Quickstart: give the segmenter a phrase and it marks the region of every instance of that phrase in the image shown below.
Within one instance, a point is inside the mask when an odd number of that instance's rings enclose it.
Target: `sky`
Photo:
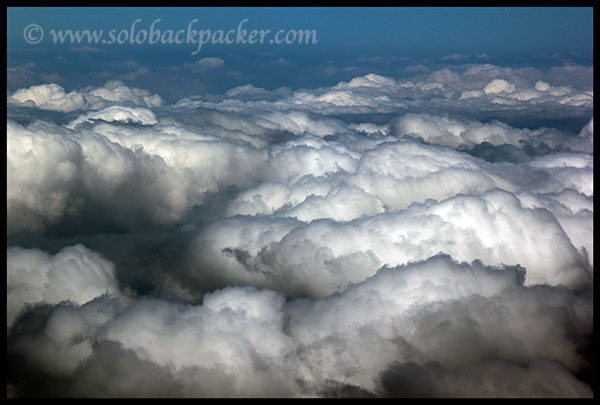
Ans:
[[[218,57],[224,60],[229,75],[213,77],[206,73],[198,77],[207,91],[224,91],[238,84],[249,82],[260,87],[316,87],[352,77],[343,73],[328,76],[314,69],[318,66],[324,67],[334,62],[352,65],[358,62],[375,73],[386,73],[404,66],[442,62],[456,63],[483,59],[501,62],[505,65],[547,66],[557,60],[568,60],[587,65],[592,64],[592,49],[593,17],[591,8],[336,8],[329,7],[304,8],[248,8],[171,9],[167,8],[50,8],[44,9],[8,8],[7,24],[8,66],[18,66],[35,59],[36,66],[41,69],[78,75],[90,71],[104,72],[127,67],[126,63],[136,63],[152,70],[165,69],[174,65],[192,64],[205,57]],[[133,31],[148,30],[153,21],[161,19],[155,26],[160,31],[186,29],[195,18],[194,28],[214,31],[236,29],[245,18],[247,29],[270,30],[308,29],[316,31],[318,42],[314,44],[270,44],[268,39],[262,44],[206,44],[198,53],[196,44],[149,44],[146,40],[143,45],[93,43],[76,45],[53,43],[50,30],[103,30],[106,36],[110,29],[130,31],[132,24],[139,19]],[[38,24],[46,34],[38,44],[27,44],[22,31],[30,24]],[[391,65],[381,60],[396,57]]]
[[[21,48],[26,47],[21,30],[30,23],[44,23],[48,29],[105,29],[128,27],[137,17],[147,24],[160,17],[163,26],[174,29],[185,26],[195,17],[204,28],[215,29],[236,26],[243,18],[265,29],[292,28],[309,28],[318,30],[320,43],[310,51],[317,53],[339,48],[341,52],[356,56],[373,52],[417,54],[423,52],[436,57],[454,53],[478,54],[484,52],[494,55],[522,56],[534,53],[548,53],[578,51],[591,58],[593,17],[591,8],[494,8],[490,7],[472,8],[400,8],[336,7],[300,8],[292,7],[270,8],[255,7],[245,8],[176,8],[56,8],[42,9],[8,8],[8,42],[10,47]],[[104,15],[109,18],[97,18]]]
[[[594,393],[593,288],[594,145],[592,8],[7,8],[7,397],[394,397],[592,397]],[[53,42],[76,31],[94,42]]]

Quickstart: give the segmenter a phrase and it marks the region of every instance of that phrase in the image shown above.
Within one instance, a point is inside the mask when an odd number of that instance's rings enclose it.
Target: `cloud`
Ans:
[[[139,106],[145,106],[150,108],[155,107],[160,107],[163,103],[161,97],[155,94],[153,95],[147,90],[127,87],[122,82],[116,81],[109,81],[102,87],[89,90],[86,94],[86,99],[89,104],[89,109],[99,110],[107,105],[114,103],[118,103],[131,104]]]
[[[458,263],[443,255],[397,268],[384,268],[370,279],[356,285],[344,293],[316,301],[301,299],[287,302],[281,293],[249,287],[230,287],[206,294],[201,305],[190,305],[159,300],[98,297],[82,305],[66,304],[31,308],[17,320],[7,346],[10,375],[35,371],[47,381],[57,380],[54,394],[93,396],[102,395],[239,396],[313,396],[336,390],[353,393],[410,396],[427,392],[430,396],[473,395],[591,396],[591,389],[572,376],[586,367],[578,339],[591,331],[592,300],[589,295],[576,295],[565,289],[543,286],[532,288],[522,286],[522,269],[515,267],[490,268],[478,263]],[[8,379],[18,395],[47,395],[47,385],[30,386]],[[555,311],[556,304],[563,306],[565,313]]]
[[[149,91],[125,86],[121,81],[108,81],[104,87],[87,89],[66,93],[63,87],[57,84],[45,84],[17,90],[7,100],[8,104],[27,107],[34,107],[46,110],[69,112],[79,110],[100,110],[114,104],[120,104],[150,107],[158,107],[162,105],[162,99],[156,94],[152,95]]]
[[[224,65],[224,60],[218,57],[204,57],[193,63],[185,63],[183,68],[190,71],[193,73],[197,73],[220,68]]]
[[[149,110],[142,108],[135,108],[119,106],[112,106],[102,110],[82,115],[67,125],[68,128],[72,129],[86,122],[91,122],[94,120],[101,120],[109,122],[119,121],[122,122],[131,122],[146,125],[153,125],[157,123],[156,115]]]
[[[85,105],[85,98],[79,93],[74,91],[67,94],[62,86],[55,84],[43,85],[33,86],[27,89],[21,89],[15,92],[8,100],[9,103],[19,104],[30,107],[37,107],[43,109],[61,111],[65,112],[83,109]]]
[[[202,94],[165,105],[159,95],[115,81],[70,92],[54,84],[21,89],[7,97],[12,115],[7,122],[7,389],[9,396],[80,397],[221,397],[399,397],[592,396],[593,280],[593,92],[583,67],[553,69],[510,68],[484,64],[434,70],[419,68],[410,79],[369,74],[320,88],[292,89],[243,84],[220,94]],[[195,69],[220,64],[203,59]]]
[[[408,72],[428,72],[431,70],[425,66],[421,64],[417,65],[411,66],[408,66],[404,69]]]
[[[441,61],[446,61],[450,60],[455,61],[461,61],[469,58],[468,56],[460,54],[451,54],[453,55],[448,55],[440,58]]]
[[[169,167],[161,157],[148,155],[141,149],[129,149],[86,130],[78,134],[68,129],[38,122],[26,128],[10,121],[7,126],[8,142],[8,174],[7,213],[9,220],[8,232],[42,232],[56,225],[78,226],[82,229],[107,226],[138,226],[149,221],[164,224],[176,220],[187,207],[189,195],[180,193],[188,186],[183,177],[178,174],[178,169]]]
[[[229,90],[225,94],[225,98],[233,98],[245,100],[270,100],[274,101],[279,99],[292,93],[291,89],[285,87],[279,88],[273,91],[269,91],[263,88],[258,87],[248,84],[247,85],[239,86]]]
[[[55,304],[64,301],[71,301],[77,304],[82,304],[102,294],[119,294],[118,282],[115,277],[115,266],[96,253],[87,249],[82,245],[76,245],[62,250],[55,255],[50,255],[38,249],[25,249],[17,247],[8,247],[7,252],[7,326],[10,326],[19,313],[28,305],[32,305],[40,303]]]
[[[62,83],[65,79],[60,75],[56,73],[48,73],[39,71],[35,63],[31,62],[17,66],[7,66],[7,89],[9,92],[13,92],[19,89],[37,84],[46,83]]]
[[[506,398],[523,397],[527,398],[538,397],[555,397],[559,398],[572,397],[589,397],[593,394],[590,389],[575,378],[559,363],[546,360],[537,360],[524,367],[517,364],[499,361],[486,362],[465,366],[456,370],[446,371],[437,363],[428,363],[422,366],[412,363],[398,363],[393,365],[382,374],[382,382],[385,394],[391,397],[433,398],[438,397],[471,397]]]
[[[495,79],[489,83],[485,86],[483,90],[486,95],[506,92],[507,93],[512,93],[515,89],[515,85],[501,79]]]
[[[282,219],[254,219],[246,217],[236,217],[214,224],[201,233],[194,244],[195,260],[226,283],[258,285],[262,287],[284,291],[289,294],[322,297],[344,290],[352,283],[361,281],[372,275],[382,265],[401,265],[413,260],[422,260],[439,252],[445,252],[460,260],[470,261],[478,259],[493,265],[507,264],[524,266],[527,270],[526,284],[562,284],[574,288],[580,288],[590,283],[591,277],[586,251],[593,249],[590,242],[576,246],[552,213],[546,209],[536,208],[532,216],[532,208],[522,207],[518,198],[506,192],[490,191],[481,197],[459,196],[437,203],[413,204],[408,209],[393,213],[383,213],[347,223],[338,223],[328,220],[314,221],[309,224]],[[574,241],[591,241],[590,218],[583,213],[567,215],[576,222],[575,218],[588,223],[584,236],[570,226]],[[207,274],[192,274],[200,285]],[[308,209],[314,207],[305,202],[299,206]],[[362,198],[361,204],[368,205],[368,199]],[[502,235],[496,235],[496,229],[503,229]],[[321,205],[317,212],[328,212]],[[290,213],[303,212],[298,207]]]
[[[542,71],[531,68],[512,69],[488,64],[472,65],[462,72],[446,68],[406,79],[396,79],[372,73],[353,78],[347,82],[340,82],[334,86],[315,89],[298,89],[291,96],[283,94],[267,108],[281,110],[303,110],[326,114],[381,113],[404,112],[408,110],[419,112],[429,112],[433,110],[472,111],[479,113],[487,111],[510,111],[513,117],[516,109],[521,114],[541,114],[549,109],[559,114],[578,114],[581,110],[591,112],[593,101],[592,81],[585,67],[573,66],[569,69]],[[232,108],[243,109],[266,108],[265,100],[259,102],[238,97],[230,93],[228,99],[216,101],[181,99],[176,105],[183,107],[199,107],[215,109]],[[429,72],[417,66],[408,70],[412,71]],[[325,74],[333,74],[337,69],[326,69]]]
[[[106,53],[108,52],[104,49],[96,48],[85,45],[84,45],[80,47],[73,47],[69,48],[70,52],[83,53]]]
[[[527,191],[541,201],[547,201],[545,194],[554,193],[560,202],[570,188],[584,202],[593,195],[593,160],[584,154],[565,153],[541,156],[519,165],[496,165],[454,150],[380,134],[368,142],[342,122],[301,112],[289,114],[277,112],[250,117],[211,113],[203,116],[206,126],[202,135],[170,120],[147,127],[116,123],[97,122],[85,129],[70,130],[38,123],[26,128],[14,123],[8,124],[9,160],[8,218],[10,234],[82,227],[90,232],[99,229],[141,230],[182,224],[194,217],[194,207],[203,205],[207,194],[221,192],[231,185],[244,189],[224,207],[225,216],[272,216],[274,221],[255,222],[260,235],[282,218],[292,218],[295,231],[285,238],[266,239],[250,251],[246,241],[219,240],[220,221],[199,235],[200,266],[215,269],[193,282],[199,286],[215,277],[225,283],[251,283],[296,294],[328,295],[369,276],[382,264],[397,265],[445,251],[460,260],[483,259],[488,264],[524,264],[529,271],[528,283],[550,282],[576,286],[586,282],[589,254],[593,253],[587,215],[579,209],[541,213],[531,219],[521,204],[520,193]],[[524,139],[547,136],[547,132],[533,133],[504,125],[457,121],[436,116],[406,115],[396,125],[401,133],[415,137],[426,133],[432,143],[448,142],[451,130],[471,144],[486,142],[520,145]],[[315,244],[311,229],[329,229],[343,241],[356,232],[342,254],[327,244]],[[537,234],[553,235],[546,245],[555,248],[522,249]],[[387,219],[404,231],[378,229],[368,224],[377,216]],[[479,224],[489,223],[489,228],[466,227],[461,223],[471,209]],[[271,134],[284,130],[298,137],[270,145]],[[353,275],[331,270],[343,262],[352,263]],[[298,278],[298,283],[287,289],[277,273]],[[456,213],[458,220],[436,214],[437,205]],[[506,240],[489,238],[496,226],[502,226]],[[522,234],[515,219],[532,224],[530,233]],[[388,238],[365,238],[370,233],[396,235]],[[338,143],[324,138],[335,134],[345,134]],[[95,113],[109,118],[121,108]],[[274,271],[280,257],[287,264],[283,270]],[[318,283],[307,282],[310,271],[320,278]],[[333,220],[332,225],[325,222],[303,226],[315,220]],[[435,233],[427,231],[432,220],[437,223]],[[506,211],[488,211],[498,203]],[[227,236],[238,232],[223,225]],[[535,202],[541,211],[551,205]],[[46,166],[63,168],[58,171],[42,169]],[[181,273],[194,280],[190,269]],[[461,249],[464,237],[470,248]],[[443,229],[447,229],[446,238],[439,238]],[[395,244],[396,236],[407,246]],[[130,114],[139,110],[123,110]],[[310,257],[320,251],[322,256]]]
[[[428,143],[456,148],[468,149],[483,143],[490,144],[495,146],[508,145],[521,149],[533,152],[544,147],[551,150],[558,150],[587,153],[593,151],[593,123],[589,132],[584,128],[577,138],[571,134],[548,128],[539,128],[535,130],[514,128],[500,121],[493,121],[489,123],[484,123],[477,121],[470,121],[435,115],[409,113],[393,121],[393,131],[400,136],[412,136],[422,139]]]

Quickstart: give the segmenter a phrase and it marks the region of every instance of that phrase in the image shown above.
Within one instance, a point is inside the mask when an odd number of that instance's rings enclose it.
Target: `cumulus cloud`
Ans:
[[[487,64],[433,71],[417,67],[418,76],[400,79],[370,73],[319,89],[264,89],[247,83],[219,95],[199,95],[165,106],[160,96],[113,81],[100,88],[67,91],[53,83],[19,90],[8,96],[9,108],[19,108],[28,120],[7,120],[7,388],[10,396],[329,397],[473,397],[592,397],[593,277],[593,91],[584,83],[587,70],[575,67],[544,71],[528,68],[511,69]],[[216,58],[204,58],[186,69],[214,69],[224,64]],[[519,125],[501,119],[522,112],[532,125]]]
[[[488,95],[490,94],[503,93],[512,93],[515,89],[514,84],[510,83],[505,80],[501,79],[495,79],[489,83],[484,87],[483,92]]]
[[[131,104],[139,106],[145,106],[150,108],[162,106],[163,102],[160,96],[156,94],[152,95],[148,90],[128,87],[119,81],[109,81],[102,87],[89,90],[84,93],[90,109],[97,110],[104,108],[108,105],[117,103],[122,104]]]
[[[57,84],[49,84],[47,85],[39,85],[24,89],[18,90],[7,99],[9,103],[31,107],[37,107],[43,109],[61,111],[65,112],[83,109],[85,105],[85,100],[82,94],[75,91],[66,93],[63,87]]]
[[[102,110],[82,115],[67,125],[68,128],[73,129],[79,125],[86,122],[90,122],[94,120],[101,120],[109,122],[114,122],[114,121],[138,123],[144,125],[153,125],[157,123],[156,115],[150,110],[142,108],[135,108],[120,106],[112,106]]]
[[[361,281],[372,275],[382,265],[397,265],[427,258],[439,252],[445,252],[460,260],[470,261],[480,259],[489,264],[523,265],[528,270],[526,284],[560,284],[580,289],[591,281],[590,264],[587,257],[592,239],[590,217],[584,211],[573,214],[562,213],[570,218],[565,221],[586,222],[587,226],[576,231],[573,225],[566,227],[573,235],[567,234],[556,217],[547,209],[523,207],[519,199],[510,193],[493,190],[479,197],[459,196],[442,201],[411,205],[408,209],[392,213],[383,213],[347,223],[338,223],[327,220],[315,221],[308,223],[283,219],[256,219],[237,217],[214,224],[201,234],[195,244],[196,260],[215,273],[213,277],[220,277],[230,283],[241,284],[247,283],[285,291],[290,294],[322,297],[344,290],[351,283]],[[205,273],[196,275],[201,280],[209,275]],[[572,241],[588,241],[575,246]],[[360,204],[368,204],[368,200],[363,198]],[[354,198],[360,199],[361,195],[353,194]],[[302,212],[296,208],[292,213]]]
[[[114,265],[95,252],[88,250],[82,244],[65,248],[55,255],[50,255],[38,249],[25,249],[17,247],[8,247],[7,255],[7,325],[10,326],[19,313],[27,306],[41,303],[54,304],[64,301],[71,301],[77,304],[83,304],[102,294],[119,294],[118,282],[115,277],[115,270]]]
[[[403,112],[407,110],[426,112],[442,108],[457,111],[508,111],[524,113],[541,114],[550,109],[558,114],[579,114],[583,111],[589,114],[593,105],[592,77],[581,72],[588,72],[587,68],[581,66],[543,71],[532,68],[515,69],[487,64],[475,64],[462,71],[446,68],[409,78],[397,79],[371,73],[328,87],[316,89],[300,89],[271,102],[270,109],[298,109],[329,114],[342,113],[380,113]],[[213,108],[246,108],[265,107],[265,100],[250,100],[230,93],[227,99],[217,101],[206,99],[183,99],[178,102],[178,106]],[[417,66],[409,71],[427,72]]]
[[[393,122],[393,130],[400,136],[413,136],[422,139],[428,143],[458,148],[468,149],[484,143],[495,146],[509,145],[521,149],[528,149],[531,153],[544,147],[550,150],[560,150],[589,153],[593,151],[593,118],[582,130],[578,136],[548,128],[539,128],[535,130],[515,128],[499,121],[484,123],[477,121],[470,121],[436,115],[408,113]]]
[[[185,69],[189,70],[193,73],[197,73],[219,68],[224,65],[224,60],[218,57],[204,57],[193,63],[186,63],[184,66]]]
[[[448,61],[446,60],[458,61],[456,62],[469,58],[468,56],[460,54],[451,54],[453,55],[449,55],[441,57],[440,58],[441,61]]]
[[[148,90],[128,87],[119,81],[109,81],[101,88],[89,88],[81,90],[76,90],[66,93],[63,87],[57,84],[44,84],[18,90],[8,97],[7,103],[18,106],[35,107],[40,109],[67,112],[79,110],[101,110],[110,105],[119,104],[142,106],[151,108],[162,106],[163,100],[156,94],[152,95]]]
[[[9,220],[8,233],[27,231],[42,231],[67,220],[83,221],[91,215],[93,221],[129,228],[152,224],[172,224],[180,220],[192,206],[203,201],[203,193],[217,191],[219,187],[234,184],[244,185],[252,178],[255,167],[264,160],[264,153],[253,148],[220,141],[215,137],[197,135],[190,132],[177,136],[169,125],[156,131],[157,136],[149,138],[142,129],[127,130],[110,124],[99,124],[94,130],[84,129],[79,132],[42,122],[36,122],[27,127],[8,121],[7,159],[8,181],[7,209]],[[128,118],[151,120],[154,116],[146,110],[131,110],[117,108],[82,117],[71,125],[77,126],[78,121],[94,118],[116,119]],[[89,224],[82,222],[83,229]]]
[[[179,304],[161,300],[113,298],[104,295],[80,305],[62,303],[53,306],[33,307],[18,319],[7,344],[11,375],[35,370],[51,382],[55,378],[62,395],[138,395],[158,393],[175,396],[317,396],[335,391],[367,395],[422,395],[426,390],[428,396],[458,395],[591,396],[590,388],[572,376],[589,365],[581,353],[580,338],[591,331],[591,297],[547,286],[524,288],[522,267],[487,267],[479,263],[457,263],[447,256],[438,256],[424,261],[397,268],[386,268],[340,295],[314,301],[302,299],[287,302],[281,293],[249,287],[230,287],[207,294],[200,305]],[[32,386],[9,380],[18,395],[47,394],[45,385]],[[559,303],[566,313],[553,309]],[[24,362],[14,363],[15,358],[24,358]],[[91,391],[81,390],[81,383]],[[112,361],[108,358],[128,359]]]

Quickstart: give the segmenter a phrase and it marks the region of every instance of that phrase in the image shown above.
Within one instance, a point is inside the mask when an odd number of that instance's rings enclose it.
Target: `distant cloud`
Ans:
[[[461,61],[469,58],[468,56],[460,54],[454,54],[445,56],[438,58],[442,61]]]
[[[283,57],[280,57],[275,63],[279,65],[286,66],[286,65],[288,66],[293,65],[293,63]]]
[[[95,120],[101,120],[109,122],[113,122],[117,121],[122,122],[129,122],[138,123],[144,125],[153,125],[157,123],[156,117],[152,111],[142,108],[135,108],[120,106],[111,106],[99,111],[82,115],[67,125],[67,127],[72,129],[86,122],[91,122]]]
[[[11,67],[7,67],[7,86],[9,91],[13,91],[17,89],[28,87],[35,84],[46,83],[61,83],[65,80],[61,75],[54,73],[41,72],[35,64],[32,62],[23,65]]]
[[[188,70],[193,73],[197,73],[220,68],[224,65],[224,60],[218,57],[208,57],[197,60],[199,61],[191,63],[184,63],[184,69]]]
[[[339,70],[339,69],[331,65],[330,65],[328,66],[327,66],[321,70],[322,74],[323,74],[326,76],[332,76],[336,74]]]
[[[105,53],[109,52],[105,49],[96,48],[85,45],[84,45],[80,47],[72,47],[68,49],[72,52],[79,53]]]
[[[431,108],[445,108],[450,105],[456,109],[466,108],[476,111],[480,110],[518,108],[519,112],[552,108],[557,114],[564,114],[566,106],[591,110],[593,103],[593,92],[591,87],[592,79],[587,80],[588,85],[582,89],[567,85],[557,86],[550,83],[565,83],[569,76],[578,83],[587,71],[584,67],[573,67],[569,69],[551,70],[544,72],[531,68],[511,69],[488,64],[474,65],[461,72],[446,68],[430,72],[426,68],[417,66],[408,68],[408,70],[429,74],[396,80],[386,76],[369,73],[362,76],[356,76],[347,82],[340,82],[334,86],[315,89],[302,89],[295,92],[291,97],[277,101],[272,107],[278,109],[293,108],[322,113],[379,112],[401,111],[409,107],[424,110]],[[329,76],[338,74],[344,70],[331,65],[321,70],[323,75]],[[230,106],[237,103],[237,108],[251,108],[249,104],[240,103],[233,97],[226,102]],[[219,108],[221,106],[197,100],[193,105],[202,105],[208,108]],[[545,91],[535,86],[541,80],[550,86]],[[183,98],[177,105],[183,106],[189,102]],[[355,68],[349,68],[348,72],[354,72]]]
[[[157,107],[162,105],[163,101],[159,96],[143,89],[131,88],[118,81],[109,81],[101,88],[90,88],[78,91],[76,90],[66,93],[63,87],[57,84],[44,84],[18,90],[8,97],[7,102],[14,105],[39,108],[45,110],[68,112],[79,110],[99,110],[113,104],[138,105],[150,107]]]
[[[506,93],[512,93],[515,89],[515,85],[506,81],[502,79],[495,79],[485,86],[483,90],[487,95],[492,94],[505,92]]]
[[[66,93],[63,87],[57,84],[49,84],[47,85],[41,85],[33,86],[27,89],[21,89],[12,94],[8,100],[9,103],[32,107],[37,107],[41,109],[61,111],[65,112],[83,109],[87,106],[85,100],[81,93],[74,91]]]
[[[150,69],[147,68],[143,66],[140,66],[137,68],[132,72],[125,73],[119,74],[117,76],[119,80],[132,81],[138,79],[139,77],[147,75],[151,73]]]
[[[421,64],[417,65],[411,66],[408,66],[404,69],[409,72],[429,72],[430,70],[430,69]]]

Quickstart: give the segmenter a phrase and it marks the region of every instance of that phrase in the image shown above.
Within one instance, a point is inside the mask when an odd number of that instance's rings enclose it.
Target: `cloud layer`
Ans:
[[[467,112],[492,110],[522,112],[530,110],[542,115],[549,109],[563,116],[567,111],[590,110],[593,105],[593,91],[590,79],[590,71],[583,67],[574,65],[553,68],[545,72],[530,68],[513,69],[488,64],[468,66],[460,72],[446,68],[405,79],[397,79],[370,73],[330,87],[315,89],[300,89],[289,95],[281,92],[275,101],[244,99],[241,95],[245,93],[242,87],[229,92],[217,102],[209,100],[186,98],[179,101],[180,106],[203,106],[209,108],[245,108],[249,106],[263,108],[267,105],[272,109],[296,109],[330,114],[343,113],[378,113],[402,111],[422,111],[442,109]],[[264,93],[270,93],[264,89],[260,89]]]
[[[9,396],[328,397],[592,397],[593,276],[593,93],[575,80],[565,82],[561,77],[586,74],[563,67],[545,72],[477,64],[459,72],[445,69],[403,80],[368,73],[323,89],[265,89],[246,84],[219,95],[202,95],[167,106],[158,95],[113,81],[100,88],[67,91],[53,83],[18,90],[7,98],[9,106],[25,113],[28,120],[7,119],[7,385]],[[557,112],[556,120],[585,117],[576,132],[540,124],[529,128],[504,122],[503,112],[519,111],[542,121],[541,110]],[[206,58],[186,69],[199,71],[222,67],[223,59]],[[501,112],[490,119],[477,118],[492,111]]]

